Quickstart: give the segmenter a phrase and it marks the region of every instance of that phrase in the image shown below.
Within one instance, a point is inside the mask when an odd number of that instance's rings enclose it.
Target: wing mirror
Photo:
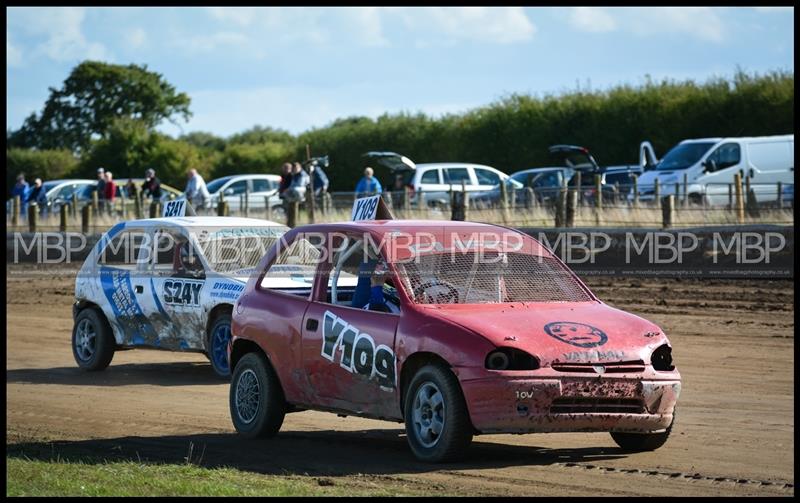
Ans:
[[[715,172],[717,169],[717,164],[715,160],[711,159],[709,159],[703,163],[704,168],[704,172]]]

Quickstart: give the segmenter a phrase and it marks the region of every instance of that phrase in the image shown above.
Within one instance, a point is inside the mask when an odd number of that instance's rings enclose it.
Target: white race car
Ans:
[[[215,372],[222,377],[230,375],[227,354],[233,304],[242,292],[251,272],[265,253],[289,229],[284,225],[260,219],[204,216],[189,216],[146,219],[121,222],[110,229],[94,247],[77,275],[73,311],[74,325],[72,337],[73,354],[79,366],[87,370],[101,370],[108,366],[116,350],[149,347],[177,351],[197,351],[207,355]]]

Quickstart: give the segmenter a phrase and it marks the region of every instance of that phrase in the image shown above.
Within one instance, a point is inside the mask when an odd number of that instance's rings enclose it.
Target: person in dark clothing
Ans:
[[[155,171],[152,169],[147,169],[145,175],[145,180],[142,185],[143,194],[147,197],[149,197],[155,200],[160,200],[162,196],[162,193],[160,181],[155,175]]]
[[[292,181],[293,176],[292,171],[292,164],[286,161],[282,166],[281,180],[279,186],[278,192],[281,197],[290,186]]]
[[[309,169],[313,178],[314,195],[319,196],[320,194],[328,191],[329,184],[329,180],[321,165],[317,162],[313,162],[309,165]]]

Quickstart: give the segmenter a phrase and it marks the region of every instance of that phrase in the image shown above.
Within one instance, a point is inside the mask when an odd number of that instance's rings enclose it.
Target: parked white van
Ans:
[[[680,183],[678,197],[684,197],[684,174],[687,178],[689,201],[696,204],[723,205],[728,203],[729,185],[733,183],[735,174],[740,173],[744,180],[747,176],[758,202],[776,201],[778,194],[778,181],[785,185],[794,183],[794,134],[775,136],[727,138],[709,138],[684,140],[674,147],[656,164],[655,169],[646,171],[638,180],[640,201],[653,200],[656,179],[659,183],[660,196],[675,194],[675,184]]]

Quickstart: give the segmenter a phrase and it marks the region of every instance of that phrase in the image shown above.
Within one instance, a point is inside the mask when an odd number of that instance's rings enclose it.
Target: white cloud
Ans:
[[[18,28],[36,37],[45,39],[36,45],[34,54],[42,54],[55,61],[61,62],[86,59],[95,59],[110,60],[111,56],[103,44],[87,40],[82,31],[82,26],[86,13],[85,8],[43,7],[34,8],[8,8],[7,12]],[[13,24],[10,19],[9,25]]]
[[[16,67],[21,66],[22,62],[22,51],[12,43],[10,33],[7,32],[7,67]]]
[[[725,38],[725,26],[720,16],[720,9],[708,7],[615,7],[602,10],[595,8],[573,8],[570,17],[570,24],[579,31],[607,31],[624,30],[640,36],[649,36],[657,34],[680,34],[716,43],[722,42]]]
[[[603,8],[595,7],[573,7],[570,12],[569,17],[569,23],[575,28],[581,31],[594,32],[606,32],[616,30],[617,24],[613,17]]]
[[[135,49],[143,47],[147,45],[148,39],[147,34],[144,29],[139,27],[128,30],[125,34],[125,41],[130,47]]]
[[[536,27],[530,20],[521,7],[416,7],[414,8],[385,8],[386,13],[396,14],[418,44],[424,46],[439,42],[450,44],[463,40],[504,44],[529,41],[537,31]]]
[[[377,47],[406,42],[419,45],[444,44],[450,45],[463,40],[503,44],[529,41],[537,30],[521,7],[424,7],[420,8],[376,7],[301,8],[297,7],[233,8],[207,8],[209,15],[218,22],[248,33],[250,37],[262,40],[268,45],[289,44],[299,41],[322,45],[348,40],[362,46]],[[405,32],[392,41],[385,33],[385,27],[400,26]]]

